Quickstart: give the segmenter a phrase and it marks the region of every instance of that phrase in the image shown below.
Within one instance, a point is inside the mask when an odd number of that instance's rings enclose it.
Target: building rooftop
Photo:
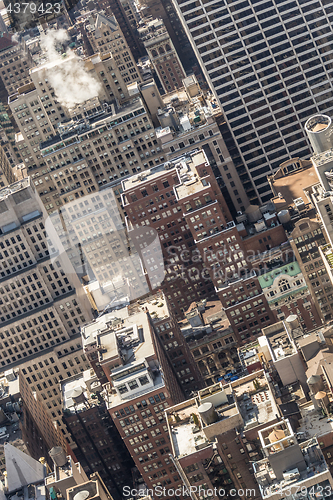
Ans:
[[[261,425],[268,423],[276,418],[276,414],[279,414],[275,399],[263,370],[260,370],[231,383],[243,420],[244,424],[244,430],[248,430]]]
[[[204,152],[202,150],[197,153],[191,156],[187,162],[182,162],[179,170],[180,184],[175,186],[174,189],[176,196],[177,200],[191,196],[205,189],[210,186],[209,182],[204,178],[198,178],[196,167],[204,163],[207,163],[207,158]]]
[[[106,366],[105,370],[109,375],[109,385],[105,394],[108,407],[115,407],[123,402],[140,396],[156,388],[164,386],[163,379],[155,352],[151,322],[157,322],[169,316],[167,305],[163,294],[158,293],[134,304],[103,315],[96,320],[82,328],[83,344],[85,352],[97,351],[99,363]]]
[[[145,46],[149,46],[151,41],[153,41],[162,36],[167,35],[167,39],[169,36],[162,19],[153,19],[148,21],[143,25],[138,28],[138,33],[141,39],[141,40],[145,42]]]
[[[291,277],[297,276],[298,274],[302,274],[298,263],[295,260],[294,262],[286,264],[278,268],[275,268],[271,271],[266,272],[260,275],[258,279],[261,287],[263,290],[272,286],[275,280],[285,274]]]
[[[322,370],[322,366],[325,365],[325,367],[329,366],[333,366],[333,344],[328,344],[317,352],[315,354],[311,359],[307,360],[307,369],[306,373],[307,379],[313,375],[322,375],[323,371]]]
[[[258,341],[261,347],[267,345],[269,350],[270,355],[273,361],[277,361],[278,360],[297,353],[297,349],[295,344],[286,327],[284,322],[282,321],[262,329],[263,336],[258,337]]]
[[[258,355],[259,349],[259,344],[257,340],[253,341],[255,342],[251,342],[247,344],[246,344],[240,348],[238,350],[239,357],[244,367],[251,366],[252,364],[260,362],[260,359]]]
[[[268,458],[266,458],[253,464],[256,479],[258,483],[261,494],[263,498],[268,498],[276,495],[276,499],[283,497],[283,490],[285,496],[291,495],[291,490],[295,488],[295,494],[301,491],[302,484],[309,480],[311,485],[315,485],[327,478],[328,469],[316,437],[304,442],[299,445],[303,456],[307,466],[303,471],[297,468],[291,469],[285,473],[283,479],[277,479]],[[265,487],[265,478],[269,477],[269,483]],[[320,496],[318,494],[314,496]]]
[[[129,178],[122,180],[122,185],[123,191],[128,191],[137,188],[143,189],[146,182],[150,183],[154,180],[166,174],[170,174],[170,171],[178,176],[179,184],[174,188],[175,192],[178,187],[181,188],[185,179],[191,182],[191,185],[198,182],[194,175],[195,171],[194,166],[207,161],[203,151],[199,150],[193,150],[192,152],[151,168]],[[199,182],[202,189],[205,187],[200,180]],[[198,189],[199,184],[192,189]],[[194,178],[190,181],[190,177]]]
[[[0,405],[4,400],[11,399],[16,395],[18,395],[20,391],[20,387],[19,378],[14,370],[9,370],[0,375]]]
[[[188,134],[192,131],[200,132],[201,129],[207,126],[211,127],[214,120],[214,115],[221,113],[220,109],[214,102],[212,98],[197,96],[190,99],[185,89],[181,88],[163,97],[163,100],[166,107],[158,112],[157,117],[162,126],[156,129],[156,136],[165,144],[171,141],[181,139],[182,135]]]
[[[136,175],[133,175],[121,181],[123,191],[127,191],[138,188],[143,189],[146,182],[150,182],[173,170],[172,174],[173,173],[177,173],[175,166],[176,162],[166,162],[151,168],[140,173]]]
[[[225,312],[221,306],[221,301],[210,301],[206,302],[202,301],[201,303],[192,303],[189,309],[186,313],[186,318],[179,322],[182,333],[187,340],[187,342],[194,346],[199,345],[208,341],[212,341],[215,337],[219,338],[225,335],[229,335],[233,332],[230,328],[230,323]]]
[[[27,486],[34,485],[33,489],[35,494],[30,493],[29,497],[23,497],[26,498],[31,498],[40,499],[45,498],[44,478],[46,474],[46,469],[42,464],[25,453],[8,443],[5,446],[5,455],[6,467],[8,482],[8,492],[10,493]],[[39,492],[37,489],[39,484],[42,488]]]
[[[171,424],[171,435],[174,452],[176,457],[180,458],[184,456],[190,455],[202,448],[210,445],[202,429],[197,426],[195,422],[200,419],[197,409],[197,406],[195,400],[190,400],[189,404],[181,409],[176,418],[180,420],[178,425]],[[174,422],[174,418],[169,416],[169,423]]]
[[[332,191],[327,191],[319,181],[316,182],[316,183],[310,186],[309,185],[309,189],[305,189],[305,191],[309,199],[313,199],[316,203],[319,203],[323,201],[326,203],[326,199],[329,197],[332,197]]]
[[[30,181],[30,177],[28,177],[7,186],[1,189],[0,190],[0,201],[4,200],[5,199],[12,194],[13,194],[30,186],[31,185]]]
[[[161,96],[164,104],[167,108],[169,105],[173,105],[176,101],[177,105],[177,110],[179,109],[179,105],[182,108],[190,103],[188,95],[184,87],[182,87],[166,94],[162,96]]]
[[[250,269],[252,270],[246,270],[240,275],[238,275],[232,278],[228,278],[228,279],[224,281],[221,279],[217,280],[215,287],[216,292],[217,292],[229,287],[231,285],[235,285],[238,281],[240,285],[244,280],[251,279],[257,275],[254,269]],[[233,224],[235,223],[230,223]]]
[[[49,61],[44,62],[44,64],[31,68],[29,72],[31,76],[32,74],[38,73],[44,70],[49,70],[57,66],[69,63],[70,65],[73,60],[77,59],[77,56],[74,53],[70,54],[63,55]]]
[[[188,309],[185,313],[186,318],[180,322],[186,324],[193,315],[195,316],[200,315],[200,320],[201,324],[209,324],[223,318],[227,320],[226,316],[220,301],[216,300],[217,301],[204,299],[200,301],[193,301],[190,305]]]
[[[166,410],[170,436],[175,456],[181,458],[196,452],[210,445],[215,436],[236,428],[241,428],[245,431],[275,420],[278,409],[263,370],[262,370],[226,385],[218,383],[199,391],[197,397],[179,404]],[[202,413],[202,408],[205,403],[212,403],[215,410],[215,421],[209,422]]]
[[[150,355],[154,352],[150,334],[147,335],[149,328],[146,310],[142,309],[138,314],[130,315],[127,306],[114,312],[105,314],[93,322],[87,325],[82,328],[83,340],[83,347],[88,350],[90,345],[97,343],[99,347],[99,359],[100,363],[104,362],[122,355],[124,364],[130,359],[135,358],[135,352],[140,345],[140,357],[145,357]],[[128,352],[120,353],[122,347]]]
[[[278,388],[276,394],[280,399],[281,403],[280,408],[282,411],[282,406],[291,402],[295,402],[299,405],[306,403],[306,396],[301,384],[298,380],[297,382],[283,386]]]
[[[277,195],[272,200],[278,211],[282,210],[294,205],[294,199],[303,198],[304,202],[308,204],[308,201],[303,190],[307,187],[318,182],[318,177],[316,172],[314,166],[306,166],[305,167],[287,173],[287,175],[281,174],[282,168],[279,169],[275,175],[269,178],[273,191]],[[281,192],[281,197],[277,196]]]
[[[311,401],[310,401],[300,407],[301,419],[299,422],[300,426],[296,429],[298,433],[303,433],[304,438],[308,439],[314,437],[318,437],[320,442],[320,437],[333,432],[333,419],[331,418],[323,417],[321,409],[318,410]]]
[[[66,464],[62,466],[55,466],[52,472],[46,476],[45,481],[45,485],[48,486],[52,485],[58,481],[71,480],[75,475],[76,469],[81,473],[81,467],[80,463],[74,463],[74,462],[71,456],[68,456]]]
[[[199,392],[197,397],[179,404],[166,410],[170,437],[172,442],[173,452],[178,459],[192,454],[210,445],[214,432],[216,434],[233,428],[241,422],[237,405],[235,403],[232,390],[229,385],[223,386],[219,383]],[[213,403],[216,413],[216,418],[214,422],[208,424],[202,417],[199,410],[202,404],[211,402]]]
[[[14,45],[18,45],[17,42],[14,41],[11,34],[4,33],[2,32],[0,36],[0,52],[7,50],[7,49],[16,46]]]
[[[104,106],[98,105],[86,111],[84,119],[78,120],[71,120],[58,125],[58,134],[48,140],[41,143],[40,145],[40,149],[43,156],[52,153],[61,147],[66,147],[62,144],[54,150],[51,147],[63,141],[76,136],[79,137],[92,130],[95,130],[107,123],[110,130],[114,125],[118,125],[122,122],[126,121],[134,116],[130,116],[127,115],[141,107],[144,114],[145,110],[141,99],[137,97],[130,102],[118,108],[115,102]],[[85,103],[77,107],[78,109],[83,110]],[[126,117],[122,118],[123,113],[126,113]],[[97,102],[94,98],[92,102]]]
[[[63,408],[65,411],[73,413],[83,411],[96,405],[98,406],[98,398],[96,393],[102,390],[102,388],[93,370],[86,370],[86,371],[62,381],[61,385]]]
[[[99,38],[102,36],[103,28],[101,27],[105,26],[110,29],[111,32],[118,31],[119,27],[116,20],[114,16],[108,17],[100,13],[98,13],[96,17],[95,26],[94,24],[95,34],[95,38]]]

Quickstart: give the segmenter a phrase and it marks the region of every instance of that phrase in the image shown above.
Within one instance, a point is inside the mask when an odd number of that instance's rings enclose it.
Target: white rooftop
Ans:
[[[86,353],[91,349],[98,349],[99,363],[106,366],[109,371],[109,365],[114,361],[119,366],[111,368],[111,380],[117,392],[109,391],[107,398],[108,407],[116,406],[126,400],[134,398],[151,390],[164,386],[163,377],[159,369],[159,365],[155,355],[155,351],[152,333],[152,328],[147,311],[148,310],[153,323],[169,316],[167,305],[164,295],[158,293],[143,300],[104,315],[82,328],[83,344]],[[144,385],[137,383],[136,387],[120,392],[119,386],[124,386],[133,380],[146,375],[149,380]]]
[[[40,66],[37,66],[29,70],[31,76],[35,73],[38,73],[43,70],[49,70],[53,68],[61,65],[65,63],[70,63],[73,59],[77,59],[77,57],[74,53],[70,53],[63,57],[59,56],[59,57],[50,61],[46,62]]]
[[[6,443],[4,446],[5,459],[8,482],[8,491],[11,492],[21,488],[30,484],[44,483],[44,480],[46,469],[41,463],[29,456],[10,444]]]
[[[319,437],[329,433],[333,432],[333,420],[327,417],[323,418],[322,412],[314,408],[314,406],[311,402],[301,407],[301,414],[302,418],[300,427],[297,430],[297,432],[305,432],[304,437],[308,439],[315,436]]]

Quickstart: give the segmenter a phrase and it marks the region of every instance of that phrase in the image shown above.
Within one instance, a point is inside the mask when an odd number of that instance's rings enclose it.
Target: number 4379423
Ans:
[[[61,7],[61,3],[45,3],[47,4],[42,3],[38,5],[32,2],[19,2],[15,3],[9,3],[6,7],[7,12],[18,14],[30,13],[33,14],[37,13],[42,14],[56,14],[60,13]]]

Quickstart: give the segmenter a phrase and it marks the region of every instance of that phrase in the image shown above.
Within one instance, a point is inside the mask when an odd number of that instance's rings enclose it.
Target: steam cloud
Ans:
[[[56,48],[70,39],[65,29],[49,31],[46,35],[41,35],[40,45],[50,63],[55,63],[50,67],[45,70],[47,79],[53,88],[58,101],[67,108],[71,108],[88,100],[99,95],[101,88],[101,84],[91,75],[86,70],[83,62],[72,50],[68,49],[65,55],[60,56]]]

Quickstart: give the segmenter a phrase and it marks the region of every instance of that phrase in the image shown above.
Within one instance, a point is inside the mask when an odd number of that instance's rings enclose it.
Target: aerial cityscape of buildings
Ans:
[[[175,498],[197,500],[321,500],[333,498],[333,210],[332,5],[322,1],[204,0],[90,0],[13,4],[4,0],[0,8],[0,500],[170,500]]]

